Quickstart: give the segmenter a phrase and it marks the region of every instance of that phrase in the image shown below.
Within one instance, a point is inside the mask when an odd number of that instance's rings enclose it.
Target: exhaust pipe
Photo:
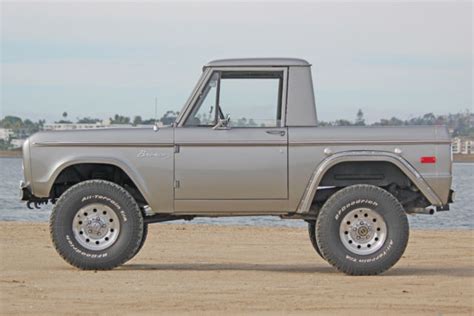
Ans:
[[[418,214],[433,215],[436,211],[435,207],[433,206],[428,206],[430,207],[422,208],[415,208],[411,209],[408,213],[414,214]]]

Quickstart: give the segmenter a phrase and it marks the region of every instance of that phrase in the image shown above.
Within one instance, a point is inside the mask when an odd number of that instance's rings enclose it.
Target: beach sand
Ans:
[[[350,277],[337,272],[318,256],[312,248],[305,229],[285,228],[158,224],[150,226],[148,239],[140,254],[120,268],[110,271],[80,271],[66,264],[56,253],[51,244],[47,224],[0,222],[1,259],[0,272],[1,314],[73,314],[96,313],[120,314],[153,313],[184,313],[191,314],[205,312],[213,314],[255,313],[272,314],[276,313],[329,314],[343,315],[352,314],[372,315],[375,311],[379,314],[472,314],[474,301],[474,236],[472,231],[411,231],[410,242],[404,256],[396,266],[381,276],[363,277]]]

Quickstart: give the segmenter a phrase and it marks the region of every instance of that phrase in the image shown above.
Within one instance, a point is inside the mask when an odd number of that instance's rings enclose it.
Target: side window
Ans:
[[[219,77],[219,73],[214,73],[206,85],[185,124],[185,126],[213,126],[216,124],[215,119],[215,113],[217,101],[217,88]]]
[[[229,123],[231,127],[281,127],[281,104],[282,72],[222,72],[221,76],[219,98],[219,106],[222,114],[230,119]]]
[[[223,71],[214,73],[206,85],[193,108],[184,125],[197,127],[198,126],[208,127],[216,125],[217,117],[221,119],[229,117],[229,127],[280,127],[282,124],[281,120],[283,72],[279,71]]]

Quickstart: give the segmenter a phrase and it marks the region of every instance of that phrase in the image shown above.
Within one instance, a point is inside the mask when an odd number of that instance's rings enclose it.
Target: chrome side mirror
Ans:
[[[230,129],[229,122],[230,124],[230,117],[228,114],[227,117],[224,119],[219,118],[217,124],[212,128],[213,130],[220,129]]]

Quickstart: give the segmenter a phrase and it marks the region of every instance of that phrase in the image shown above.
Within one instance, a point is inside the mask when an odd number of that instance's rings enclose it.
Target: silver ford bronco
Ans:
[[[431,214],[435,212],[448,210],[452,199],[452,160],[449,133],[444,126],[388,127],[318,127],[310,64],[306,60],[283,58],[214,60],[203,67],[202,75],[172,127],[41,132],[30,137],[23,146],[24,181],[21,185],[22,200],[37,204],[52,202],[54,206],[50,221],[50,230],[53,243],[59,254],[70,264],[81,269],[113,269],[136,255],[146,239],[147,224],[180,219],[190,220],[196,217],[240,216],[279,216],[286,219],[302,219],[308,223],[310,241],[318,254],[337,269],[349,275],[369,275],[378,274],[392,267],[401,257],[407,245],[409,233],[407,213]]]

